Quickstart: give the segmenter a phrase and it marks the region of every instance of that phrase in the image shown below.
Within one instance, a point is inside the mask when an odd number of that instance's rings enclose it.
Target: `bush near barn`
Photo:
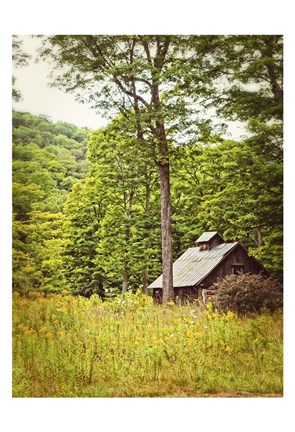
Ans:
[[[213,285],[213,287],[216,291],[216,295],[214,297],[214,304],[220,312],[232,311],[239,314],[253,313],[262,311],[264,309],[272,312],[282,307],[283,301],[282,285],[275,279],[259,275],[238,273],[228,276]]]

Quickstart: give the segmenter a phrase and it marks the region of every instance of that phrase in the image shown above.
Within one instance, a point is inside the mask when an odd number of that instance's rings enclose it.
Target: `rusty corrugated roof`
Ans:
[[[216,246],[210,250],[206,250],[200,251],[198,247],[190,248],[173,263],[173,287],[185,287],[194,286],[202,281],[223,259],[239,242],[235,242],[233,243],[224,243]],[[153,283],[149,285],[149,288],[162,288],[162,274]]]

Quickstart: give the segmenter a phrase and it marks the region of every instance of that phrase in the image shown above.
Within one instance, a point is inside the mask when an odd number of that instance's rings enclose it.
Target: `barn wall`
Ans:
[[[212,238],[209,242],[209,248],[211,249],[215,246],[219,245],[224,242],[222,238],[221,238],[218,233],[217,235]]]
[[[162,289],[158,288],[160,289],[153,289],[152,292],[153,300],[155,304],[162,304]]]
[[[174,288],[175,298],[176,303],[178,301],[182,303],[186,303],[186,302],[190,303],[194,300],[198,298],[198,293],[199,289],[196,287],[183,287],[179,288]],[[162,302],[162,289],[153,289],[153,297],[154,303],[159,304],[163,303]],[[201,291],[200,293],[200,298],[201,296]]]
[[[242,270],[243,273],[247,273],[258,274],[264,271],[263,267],[255,260],[253,258],[249,257],[245,249],[239,245],[205,278],[202,282],[204,288],[208,288],[220,278],[221,279],[225,277],[230,274],[234,274],[234,266],[243,265]]]
[[[175,299],[178,300],[183,303],[187,302],[191,302],[196,299],[198,298],[198,292],[196,287],[182,287],[180,288],[176,288],[174,289],[175,293]]]

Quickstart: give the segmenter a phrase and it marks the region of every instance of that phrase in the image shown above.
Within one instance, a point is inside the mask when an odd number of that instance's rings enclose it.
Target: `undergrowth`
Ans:
[[[27,298],[13,295],[13,397],[190,397],[208,395],[249,393],[263,395],[282,394],[282,358],[283,354],[282,327],[282,312],[240,318],[230,311],[225,314],[218,313],[209,306],[205,309],[196,305],[186,306],[169,305],[165,307],[153,305],[151,298],[139,293],[128,293],[124,296],[103,302],[95,294],[90,298],[56,295],[45,297],[34,292]]]

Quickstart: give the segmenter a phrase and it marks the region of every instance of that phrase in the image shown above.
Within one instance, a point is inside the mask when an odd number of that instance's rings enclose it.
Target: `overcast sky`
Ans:
[[[13,73],[16,78],[15,88],[21,92],[22,98],[21,102],[13,102],[13,108],[18,111],[26,111],[36,115],[46,114],[54,121],[63,121],[74,124],[78,126],[86,126],[92,129],[97,129],[107,122],[103,119],[86,105],[76,102],[74,95],[66,93],[58,89],[49,87],[49,79],[47,78],[50,70],[45,62],[36,63],[31,59],[29,66],[21,68],[14,68]],[[22,47],[24,52],[34,56],[36,50],[40,44],[40,40],[33,39],[29,36],[19,36],[23,41]]]
[[[81,127],[85,126],[91,129],[97,129],[106,124],[107,121],[97,114],[85,104],[81,104],[75,101],[74,95],[66,93],[56,88],[52,88],[48,86],[49,81],[48,76],[50,72],[48,65],[44,62],[35,63],[32,59],[27,67],[13,69],[13,73],[17,80],[15,86],[21,93],[23,99],[19,102],[13,102],[13,108],[18,111],[26,111],[36,115],[40,115],[44,114],[50,117],[52,121],[63,121],[71,123]],[[23,41],[22,50],[34,57],[36,49],[40,46],[40,40],[31,38],[30,36],[19,36]],[[246,133],[241,124],[226,121],[229,126],[228,131],[228,136],[237,139]]]

